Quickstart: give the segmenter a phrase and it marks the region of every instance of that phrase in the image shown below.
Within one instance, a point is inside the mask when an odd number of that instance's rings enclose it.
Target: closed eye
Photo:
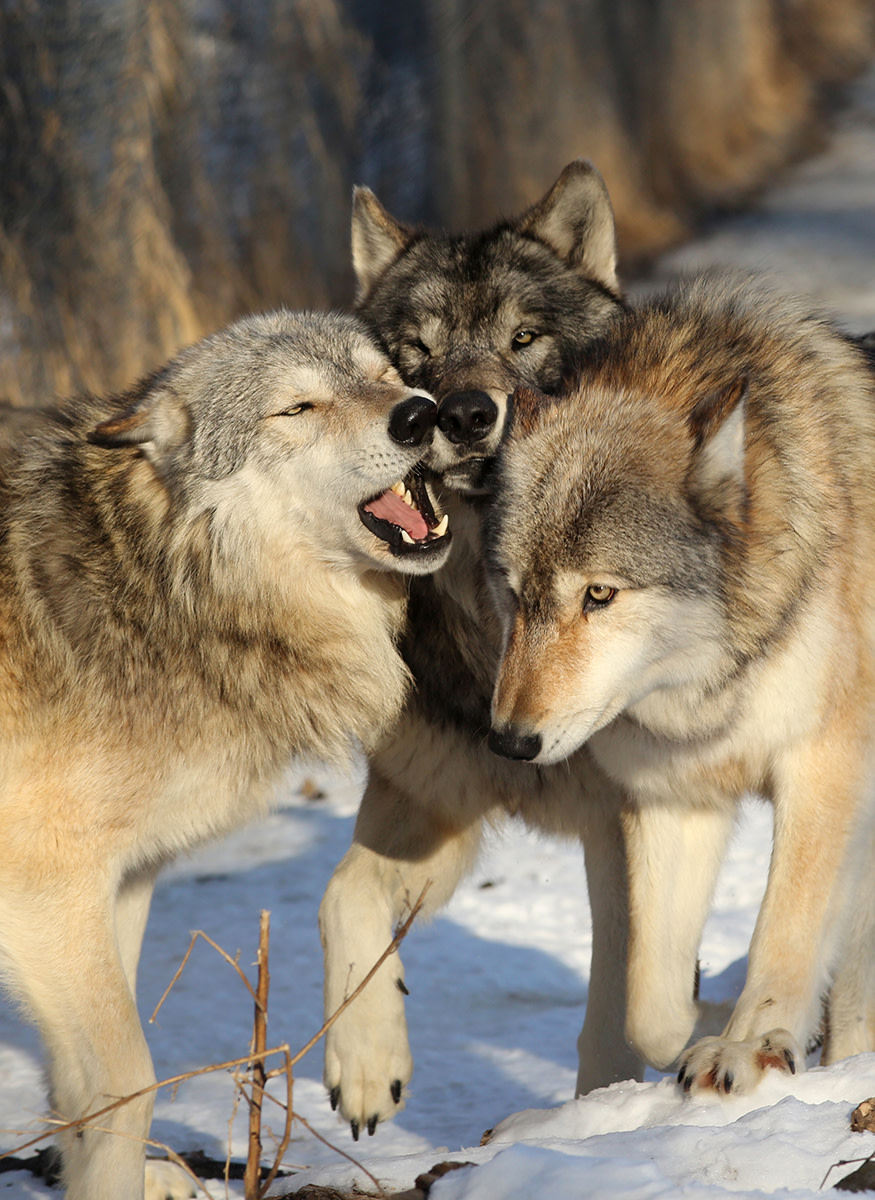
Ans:
[[[417,337],[408,340],[407,344],[408,348],[425,357],[431,357],[431,349],[422,339]]]

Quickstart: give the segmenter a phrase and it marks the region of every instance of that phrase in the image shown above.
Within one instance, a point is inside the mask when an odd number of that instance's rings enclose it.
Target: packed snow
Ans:
[[[801,1200],[832,1186],[875,1150],[875,1134],[850,1132],[851,1110],[875,1091],[875,1053],[790,1077],[773,1072],[751,1097],[726,1099],[682,1097],[672,1077],[650,1072],[644,1083],[621,1083],[574,1102],[575,1044],[587,997],[590,927],[580,847],[535,837],[514,824],[491,840],[474,872],[438,919],[411,932],[402,948],[410,997],[407,1003],[416,1068],[405,1112],[358,1144],[330,1108],[321,1083],[321,1047],[312,1050],[295,1070],[294,1108],[315,1131],[296,1123],[284,1166],[296,1176],[276,1183],[277,1194],[308,1183],[374,1188],[363,1167],[389,1192],[410,1188],[416,1176],[443,1160],[479,1164],[449,1173],[431,1188],[432,1200],[577,1200],[580,1196],[646,1199],[671,1195],[706,1200],[725,1195]],[[146,1021],[178,966],[194,929],[204,930],[253,976],[260,909],[272,911],[269,1043],[302,1047],[321,1025],[321,956],[315,913],[329,875],[349,844],[362,781],[311,770],[290,775],[275,814],[168,870],[157,891],[144,949],[140,981],[141,1010]],[[863,80],[824,153],[794,169],[752,212],[719,222],[707,235],[660,260],[655,280],[705,265],[728,264],[766,270],[830,308],[855,332],[875,328],[875,73]],[[249,1049],[252,1001],[232,968],[201,941],[147,1033],[159,1078],[239,1057]],[[703,1000],[720,1014],[741,990],[747,949],[764,885],[772,835],[769,809],[750,800],[723,869],[701,950]],[[152,1136],[181,1152],[200,1149],[217,1159],[246,1157],[246,1118],[228,1070],[200,1076],[159,1094]],[[32,1030],[7,1011],[0,1015],[0,1128],[10,1151],[46,1128],[40,1047]],[[0,1175],[0,1190],[12,1200],[53,1194],[24,1169]],[[211,1197],[242,1197],[242,1184],[207,1183]],[[269,1104],[265,1122],[278,1134],[282,1113]]]

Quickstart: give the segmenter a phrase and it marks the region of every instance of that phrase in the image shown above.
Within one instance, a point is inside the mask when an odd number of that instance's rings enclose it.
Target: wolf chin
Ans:
[[[800,302],[773,293],[754,280],[705,276],[615,322],[560,404],[527,388],[518,390],[489,534],[492,589],[502,616],[505,649],[493,702],[492,749],[513,759],[553,765],[586,745],[599,768],[630,797],[623,822],[630,886],[627,1037],[643,1057],[662,1069],[678,1058],[693,1030],[696,956],[720,861],[742,794],[752,790],[774,805],[774,842],[767,886],[751,943],[746,984],[722,1035],[697,1041],[681,1055],[679,1080],[687,1091],[749,1092],[768,1070],[797,1071],[826,1004],[824,1063],[875,1048],[875,489],[875,380],[866,351]]]
[[[397,713],[409,675],[395,647],[406,609],[404,576],[439,567],[449,549],[446,522],[438,520],[417,467],[434,434],[435,404],[406,387],[354,317],[281,313],[249,318],[195,345],[123,396],[79,398],[27,417],[3,442],[0,523],[0,705],[4,749],[0,780],[3,852],[0,868],[0,944],[4,982],[39,1028],[49,1055],[52,1109],[62,1121],[75,1121],[153,1083],[154,1074],[134,1002],[137,962],[156,872],[175,854],[264,812],[280,771],[296,753],[343,760],[357,740],[368,747]],[[99,1126],[61,1135],[64,1175],[70,1200],[132,1199],[144,1194],[144,1147],[153,1106],[150,1094],[100,1117]],[[190,1195],[188,1179],[154,1166],[145,1178],[149,1197]]]
[[[361,315],[409,384],[430,390],[439,401],[438,428],[427,461],[441,483],[455,541],[448,565],[430,579],[411,579],[408,626],[400,647],[416,683],[399,720],[368,757],[368,780],[351,847],[329,882],[319,915],[325,956],[325,1007],[330,1015],[369,969],[428,880],[425,915],[445,903],[476,857],[484,825],[516,813],[534,827],[583,839],[594,922],[593,978],[580,1045],[580,1091],[634,1075],[642,1069],[623,1034],[626,886],[619,809],[623,796],[583,748],[568,766],[542,768],[501,760],[486,749],[491,700],[502,646],[501,631],[490,598],[482,557],[482,528],[491,500],[493,459],[505,430],[508,394],[521,382],[552,393],[559,390],[580,354],[625,310],[617,278],[613,216],[603,180],[589,163],[574,161],[533,209],[484,231],[443,236],[400,224],[363,188],[355,194],[352,239]],[[412,1070],[405,1018],[403,965],[395,954],[326,1035],[325,1080],[333,1103],[350,1122],[354,1138],[400,1109]]]

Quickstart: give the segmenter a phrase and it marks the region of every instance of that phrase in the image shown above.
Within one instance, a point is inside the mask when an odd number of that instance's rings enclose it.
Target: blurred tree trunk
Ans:
[[[586,0],[421,0],[395,6],[371,0],[0,0],[0,395],[20,404],[39,404],[56,392],[119,389],[203,332],[248,309],[348,303],[353,293],[349,259],[349,202],[352,183],[367,182],[400,218],[459,228],[512,214],[538,197],[573,157],[590,156],[604,173],[614,201],[624,260],[637,263],[685,236],[708,209],[742,202],[787,162],[815,144],[838,86],[872,59],[874,0]]]

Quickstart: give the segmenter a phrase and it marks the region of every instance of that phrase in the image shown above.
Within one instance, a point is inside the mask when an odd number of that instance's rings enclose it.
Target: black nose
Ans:
[[[493,728],[488,735],[487,744],[490,750],[497,755],[510,759],[528,761],[535,759],[542,749],[542,740],[540,734],[527,734],[518,727],[513,725],[507,725],[499,728]]]
[[[498,407],[487,393],[477,390],[455,392],[448,396],[440,403],[437,422],[438,427],[451,443],[466,445],[473,444],[486,436],[495,424],[498,417]]]
[[[420,446],[429,439],[435,426],[437,407],[433,400],[422,396],[412,396],[394,406],[390,414],[388,425],[388,431],[393,440],[402,445],[414,447]]]

